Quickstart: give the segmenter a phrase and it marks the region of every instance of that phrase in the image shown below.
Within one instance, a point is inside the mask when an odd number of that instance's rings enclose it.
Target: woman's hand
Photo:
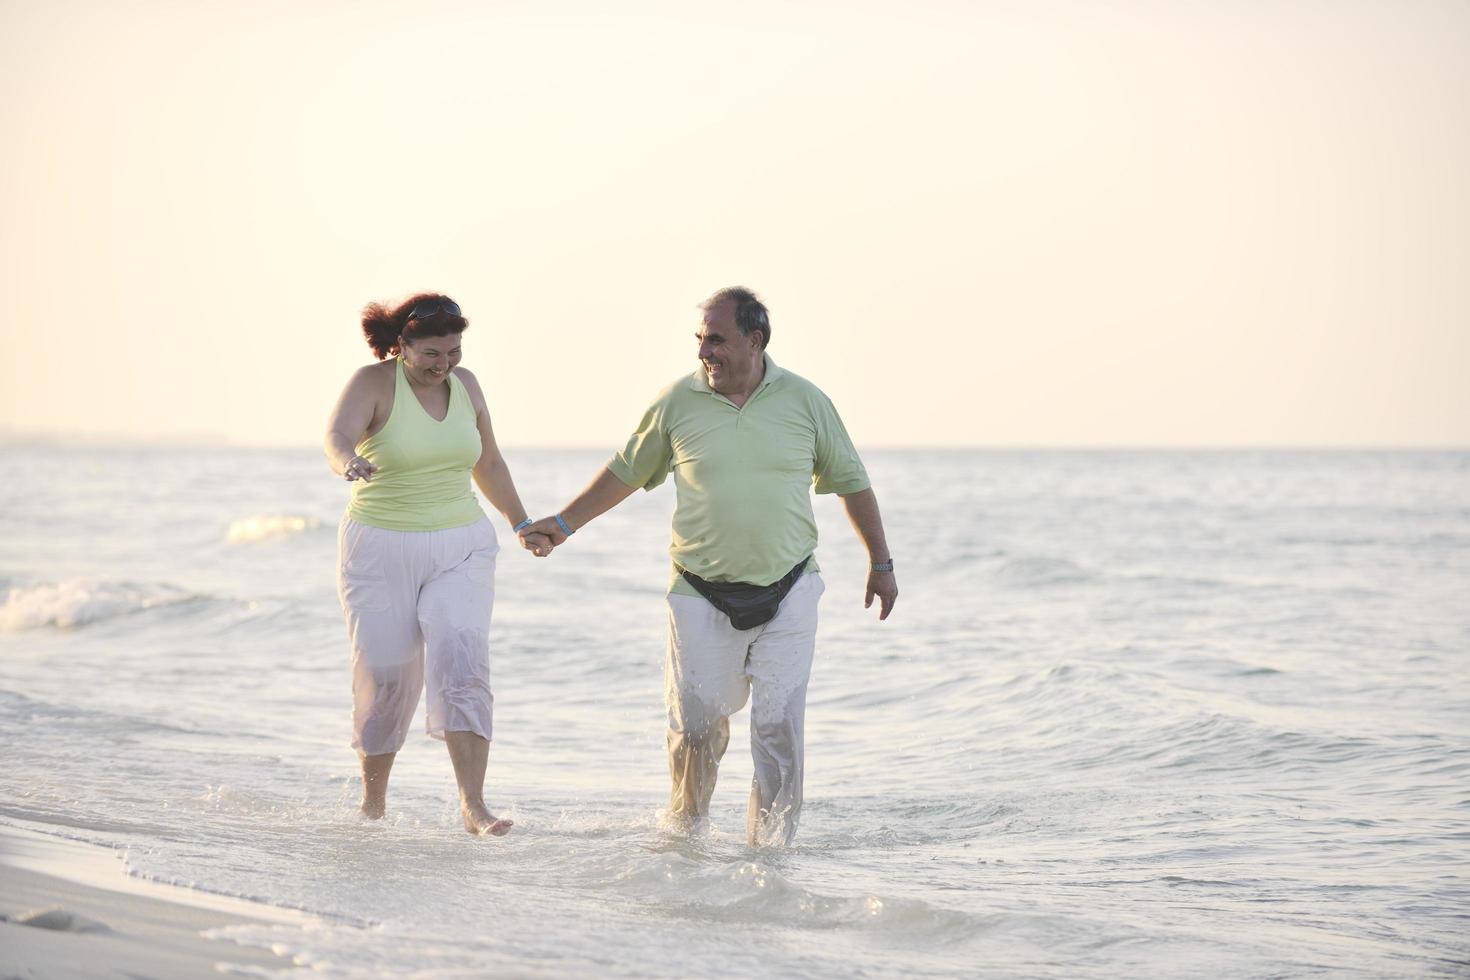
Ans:
[[[349,461],[344,471],[344,479],[350,482],[359,479],[370,483],[372,475],[378,470],[376,466],[361,456],[355,455]]]

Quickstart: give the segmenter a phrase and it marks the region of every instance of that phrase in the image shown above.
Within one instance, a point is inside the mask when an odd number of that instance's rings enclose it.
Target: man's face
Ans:
[[[759,370],[762,360],[759,332],[742,335],[735,321],[736,304],[734,300],[725,300],[710,308],[704,315],[701,328],[695,335],[699,345],[698,356],[704,368],[707,381],[712,389],[724,395],[748,393],[748,386]]]

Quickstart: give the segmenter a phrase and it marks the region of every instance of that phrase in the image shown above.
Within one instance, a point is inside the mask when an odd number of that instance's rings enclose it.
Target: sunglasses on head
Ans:
[[[426,318],[444,312],[451,316],[458,317],[462,316],[460,307],[454,301],[445,299],[428,299],[421,301],[414,306],[410,312],[407,320],[411,321]]]

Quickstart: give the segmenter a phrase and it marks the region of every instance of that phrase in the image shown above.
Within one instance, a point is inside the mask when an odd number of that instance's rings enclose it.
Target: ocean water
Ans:
[[[132,875],[314,912],[314,924],[232,927],[227,939],[283,949],[327,977],[1456,976],[1470,975],[1470,454],[1443,452],[868,452],[895,557],[902,596],[888,623],[862,608],[863,556],[835,499],[817,501],[826,590],[808,713],[807,809],[794,847],[751,850],[742,837],[750,764],[737,715],[708,833],[689,837],[667,830],[661,668],[671,488],[634,496],[543,562],[519,550],[502,526],[491,667],[498,701],[487,796],[517,827],[507,839],[473,839],[460,830],[452,775],[442,745],[415,732],[394,769],[388,820],[357,820],[358,770],[349,743],[347,646],[333,583],[335,528],[348,491],[311,450],[0,447],[0,821],[119,848]],[[521,494],[535,513],[554,509],[594,475],[602,452],[510,451]]]

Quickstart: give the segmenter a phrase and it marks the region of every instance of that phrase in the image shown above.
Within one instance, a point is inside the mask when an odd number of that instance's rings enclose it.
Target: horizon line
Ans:
[[[982,442],[968,443],[874,443],[858,447],[864,452],[1262,452],[1470,452],[1470,443],[1443,442],[1363,443],[1335,442],[1308,443],[1296,442],[1269,443],[1251,442],[1193,443],[1163,442],[1116,442],[1070,443]],[[281,451],[320,449],[320,445],[309,442],[270,443],[241,441],[204,433],[173,437],[153,437],[103,433],[31,432],[0,429],[0,446],[46,448],[116,448],[199,449]],[[509,451],[615,452],[620,447],[603,444],[542,444],[517,442],[501,444],[501,449]]]

